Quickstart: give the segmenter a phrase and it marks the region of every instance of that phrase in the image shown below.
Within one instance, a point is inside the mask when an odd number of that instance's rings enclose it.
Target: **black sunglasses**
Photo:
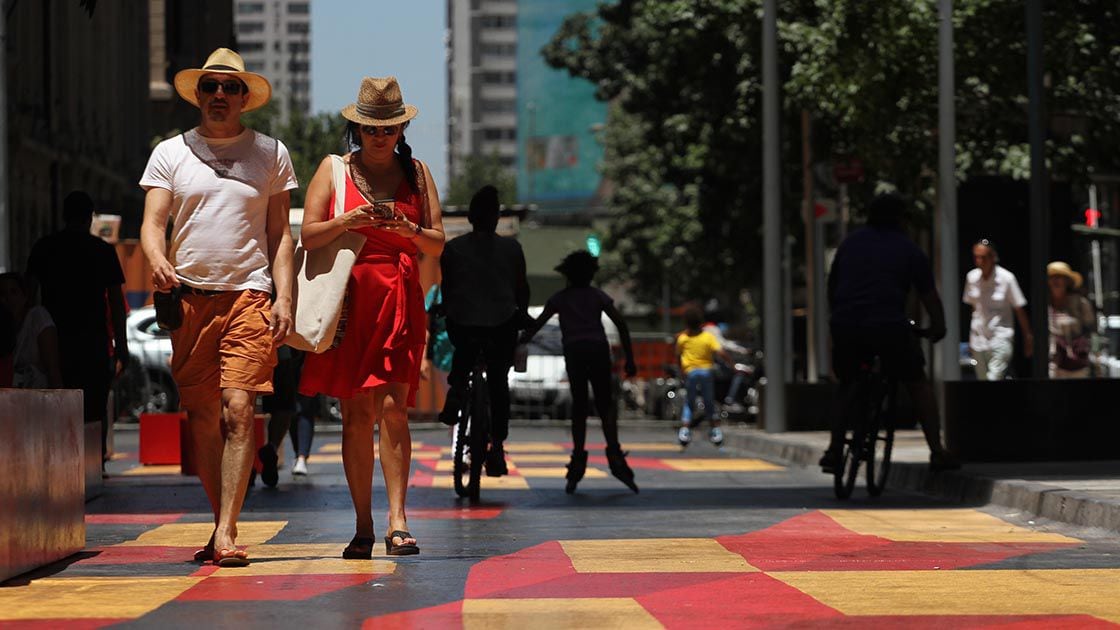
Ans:
[[[390,126],[381,126],[361,125],[360,128],[362,133],[369,135],[376,136],[380,134],[386,136],[392,136],[397,134],[401,127],[396,125]]]
[[[213,94],[217,92],[219,85],[225,94],[230,95],[239,95],[243,91],[247,93],[249,89],[240,81],[235,79],[222,81],[211,79],[207,79],[199,82],[198,87],[201,92],[208,94]]]

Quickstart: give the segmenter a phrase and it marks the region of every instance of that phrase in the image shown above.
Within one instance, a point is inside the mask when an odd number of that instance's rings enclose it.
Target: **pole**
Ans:
[[[806,375],[808,383],[816,383],[820,374],[818,348],[818,328],[817,323],[820,317],[816,288],[819,283],[817,257],[817,225],[814,201],[811,143],[811,120],[808,110],[802,110],[801,115],[803,190],[803,218],[805,230],[805,252],[806,312]]]
[[[7,94],[6,52],[7,48],[6,19],[6,11],[0,9],[0,272],[5,272],[11,270],[11,238],[9,204],[10,189],[9,184],[8,161]]]
[[[955,167],[955,94],[953,25],[952,20],[953,0],[939,0],[939,61],[938,66],[939,88],[939,179],[938,194],[940,225],[940,276],[941,294],[947,309],[946,318],[946,336],[940,344],[940,373],[942,381],[960,380],[959,354],[960,332],[959,299],[958,230]]]
[[[1026,25],[1028,45],[1028,120],[1030,147],[1030,201],[1031,283],[1030,292],[1032,328],[1034,332],[1034,344],[1032,362],[1032,375],[1036,378],[1046,378],[1048,374],[1049,327],[1047,306],[1049,299],[1044,270],[1049,258],[1049,239],[1048,176],[1045,161],[1046,120],[1045,115],[1043,85],[1042,0],[1026,0]]]
[[[767,379],[764,423],[768,432],[783,432],[786,427],[784,333],[786,313],[782,312],[784,303],[782,285],[782,253],[785,243],[782,234],[780,203],[779,122],[779,85],[777,55],[777,0],[764,0],[762,49],[763,99],[763,197],[764,251],[763,266],[765,371]]]
[[[1101,256],[1101,248],[1099,239],[1093,239],[1092,244],[1092,255],[1094,294],[1094,302],[1098,313],[1103,313],[1104,304],[1103,299]],[[1097,211],[1097,190],[1095,184],[1089,186],[1089,204],[1091,210]],[[1096,230],[1099,226],[1099,215],[1092,220],[1092,228]]]

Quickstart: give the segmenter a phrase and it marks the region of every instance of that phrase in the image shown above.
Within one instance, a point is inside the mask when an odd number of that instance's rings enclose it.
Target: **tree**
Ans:
[[[499,156],[495,153],[490,155],[473,155],[464,157],[461,174],[451,179],[446,197],[442,201],[447,205],[456,205],[466,207],[475,193],[485,185],[493,185],[498,189],[500,203],[511,203],[516,194],[516,178],[513,172],[501,162]]]
[[[248,127],[281,140],[288,149],[300,188],[291,191],[291,207],[303,207],[306,189],[323,158],[332,153],[337,154],[345,151],[342,138],[347,121],[339,114],[323,112],[307,115],[293,107],[287,121],[281,119],[273,101],[263,107],[243,116],[243,123]]]

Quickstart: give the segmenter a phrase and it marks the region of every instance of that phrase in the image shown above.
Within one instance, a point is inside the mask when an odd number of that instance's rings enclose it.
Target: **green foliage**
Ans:
[[[604,175],[615,184],[609,203],[616,216],[605,243],[607,273],[628,281],[640,298],[656,303],[663,279],[669,278],[678,298],[731,297],[757,277],[761,196],[761,0],[616,0],[589,14],[571,15],[542,52],[549,64],[594,83],[599,98],[612,104],[605,134]],[[932,210],[937,158],[937,3],[933,0],[782,0],[779,4],[779,39],[783,80],[783,201],[788,216],[796,216],[800,195],[800,132],[795,117],[805,108],[815,119],[815,153],[821,161],[838,154],[857,155],[865,165],[867,182],[851,192],[857,206],[876,189],[889,185],[914,198],[921,210]],[[1046,155],[1054,176],[1075,181],[1120,168],[1120,9],[1114,0],[1069,0],[1044,4],[1046,99],[1052,129]],[[1025,8],[1022,0],[959,0],[954,3],[958,178],[981,174],[1028,177]]]
[[[482,187],[489,184],[497,187],[500,203],[511,203],[516,194],[516,177],[510,169],[502,164],[497,154],[488,155],[472,155],[465,158],[462,165],[462,172],[450,180],[447,196],[441,201],[446,205],[468,206],[473,195]]]
[[[287,121],[281,120],[274,103],[269,102],[266,106],[244,115],[241,120],[246,126],[276,138],[283,142],[288,149],[300,187],[291,191],[291,207],[303,207],[306,189],[323,158],[330,154],[344,151],[342,138],[346,122],[340,114],[323,112],[309,116],[293,110]]]

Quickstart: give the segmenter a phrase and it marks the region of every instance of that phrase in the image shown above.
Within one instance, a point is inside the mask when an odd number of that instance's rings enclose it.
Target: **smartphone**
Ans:
[[[391,198],[387,199],[374,200],[367,212],[380,219],[387,220],[391,220],[396,217],[395,206],[395,200]]]

